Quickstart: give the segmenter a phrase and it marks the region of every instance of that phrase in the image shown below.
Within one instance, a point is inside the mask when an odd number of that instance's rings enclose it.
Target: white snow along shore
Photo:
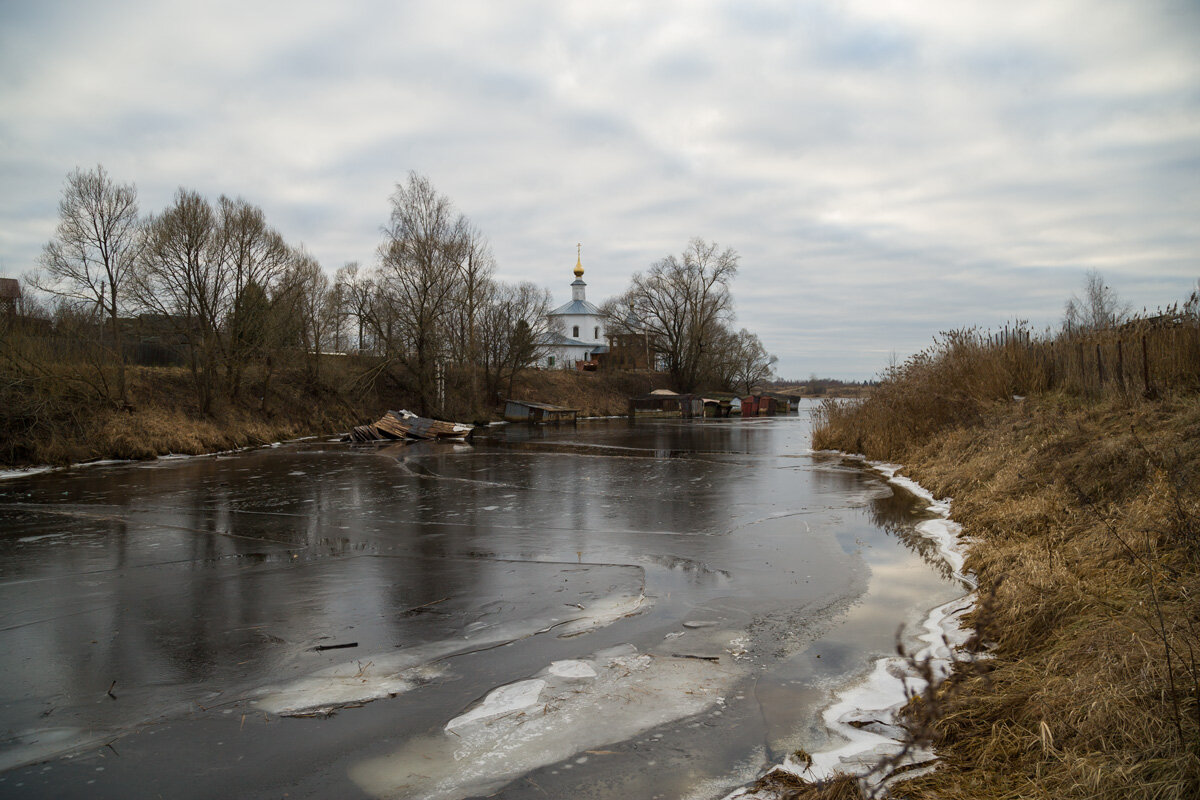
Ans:
[[[825,725],[844,744],[811,754],[811,763],[801,763],[790,757],[767,772],[785,772],[811,782],[827,780],[839,773],[858,775],[869,791],[887,783],[889,775],[878,769],[883,760],[903,752],[904,746],[898,715],[910,695],[924,690],[927,682],[915,673],[904,658],[891,656],[878,659],[867,677],[841,689],[822,715]],[[842,456],[861,460],[891,483],[922,499],[937,518],[920,522],[915,531],[937,543],[939,552],[957,579],[972,589],[966,595],[932,609],[923,622],[918,637],[923,646],[914,654],[917,661],[928,659],[937,682],[949,675],[956,655],[971,634],[960,625],[962,617],[974,607],[974,577],[964,571],[966,541],[960,539],[961,527],[950,519],[951,499],[938,499],[910,478],[899,476],[901,465],[867,461],[858,456],[836,453]],[[728,794],[724,800],[778,800],[778,793],[744,787]],[[931,751],[911,749],[892,770],[900,766],[931,765],[936,757]],[[903,773],[908,778],[920,772],[910,768]]]

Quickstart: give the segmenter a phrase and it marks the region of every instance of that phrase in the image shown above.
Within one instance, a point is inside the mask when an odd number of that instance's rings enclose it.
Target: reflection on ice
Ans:
[[[776,769],[812,781],[828,780],[837,774],[857,775],[868,786],[882,784],[901,768],[911,777],[914,768],[934,760],[932,751],[905,745],[906,735],[899,716],[909,698],[924,691],[929,686],[906,659],[892,656],[877,659],[869,675],[837,692],[835,701],[822,712],[822,720],[840,743],[811,754],[803,764],[790,755]],[[939,555],[949,567],[953,576],[965,587],[975,588],[974,577],[964,572],[965,544],[959,537],[962,527],[950,519],[950,499],[935,499],[931,493],[911,479],[896,475],[901,467],[893,464],[872,464],[890,483],[922,500],[934,518],[917,523],[914,531],[934,542]],[[915,639],[922,645],[912,656],[917,663],[929,663],[935,683],[945,679],[952,668],[956,652],[967,642],[968,634],[961,625],[962,617],[973,608],[974,598],[968,595],[940,605],[928,612]],[[728,795],[727,800],[773,800],[777,795],[769,789],[757,790],[745,788]],[[890,770],[880,770],[880,764],[892,758]]]
[[[190,459],[25,477],[0,484],[0,698],[4,793],[71,798],[160,794],[455,797],[502,791],[504,798],[716,797],[796,748],[821,749],[823,698],[890,648],[897,621],[954,596],[954,587],[928,566],[938,548],[913,532],[913,502],[899,497],[878,517],[890,489],[858,468],[808,455],[808,428],[801,420],[778,418],[490,430],[469,446],[354,450],[335,444],[294,445],[219,458]],[[75,749],[77,758],[56,760],[50,773],[17,765]],[[117,738],[120,752],[97,773],[98,747]],[[306,716],[359,706],[329,720],[275,720],[273,715]],[[950,541],[952,528],[926,523],[922,534]],[[313,647],[354,641],[354,650]],[[238,759],[224,752],[236,735]]]
[[[51,758],[64,752],[89,744],[99,744],[109,739],[113,735],[111,731],[82,730],[77,728],[63,727],[50,727],[8,734],[0,748],[0,772],[4,771],[23,764]]]
[[[871,673],[863,682],[839,693],[837,702],[824,711],[823,718],[830,729],[846,741],[842,746],[812,755],[812,765],[800,765],[791,760],[786,763],[786,769],[813,780],[827,779],[837,772],[864,774],[874,769],[881,759],[902,753],[904,732],[899,723],[899,714],[909,697],[923,691],[927,685],[923,679],[912,673],[907,663],[896,656],[877,660]],[[972,606],[960,598],[934,609],[924,624],[920,639],[925,645],[914,655],[918,661],[929,660],[936,680],[940,681],[949,674],[954,649],[965,642],[966,636],[958,621]],[[923,750],[913,750],[905,755],[904,764],[918,764],[933,759],[933,753]],[[888,775],[877,775],[874,780],[883,780]]]

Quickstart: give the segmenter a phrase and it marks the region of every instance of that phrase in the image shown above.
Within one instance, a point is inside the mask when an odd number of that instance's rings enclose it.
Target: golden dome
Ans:
[[[574,274],[577,279],[582,278],[584,271],[581,262],[581,258],[580,254],[581,250],[581,244],[577,244],[577,263],[574,269]]]

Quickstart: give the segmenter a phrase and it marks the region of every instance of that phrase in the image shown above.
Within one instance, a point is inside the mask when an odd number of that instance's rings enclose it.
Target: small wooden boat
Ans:
[[[421,440],[440,439],[466,439],[474,429],[468,424],[450,422],[422,417],[404,409],[397,411],[389,411],[374,424],[356,426],[344,440],[356,442],[370,442],[384,440],[416,439]]]

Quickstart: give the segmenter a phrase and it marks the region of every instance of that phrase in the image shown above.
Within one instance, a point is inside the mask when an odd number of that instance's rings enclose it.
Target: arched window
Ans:
[[[593,339],[595,340],[599,340],[600,336],[599,335],[600,328],[598,326],[594,328],[594,332]]]
[[[572,337],[574,338],[578,338],[580,334],[579,333],[579,326],[573,326],[572,333]]]

